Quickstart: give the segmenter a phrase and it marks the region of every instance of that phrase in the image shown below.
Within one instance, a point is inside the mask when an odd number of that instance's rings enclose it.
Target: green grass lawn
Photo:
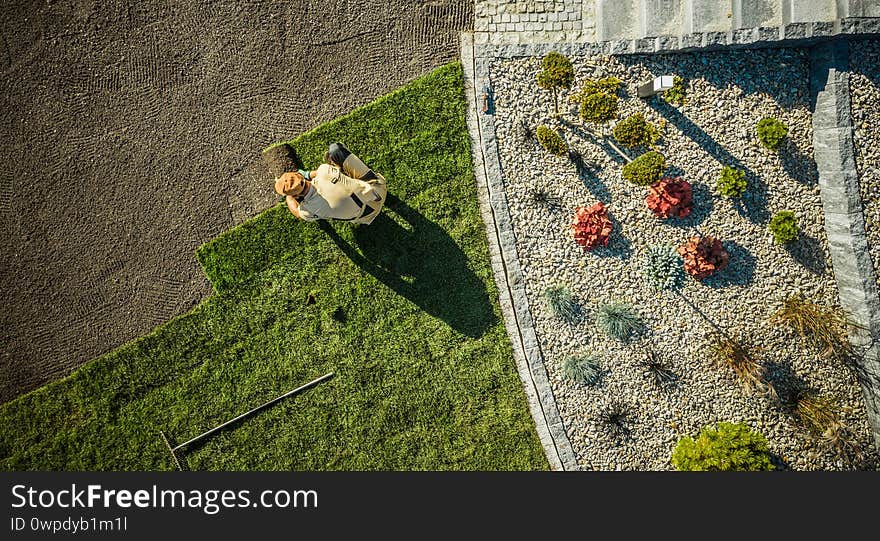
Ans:
[[[329,143],[339,140],[387,178],[391,196],[382,214],[371,226],[298,222],[281,203],[202,246],[197,253],[216,293],[189,313],[177,317],[150,334],[94,360],[68,377],[0,406],[0,458],[4,470],[154,470],[175,468],[158,431],[180,442],[332,370],[334,378],[215,435],[183,454],[190,468],[204,470],[446,470],[544,469],[548,466],[534,428],[501,319],[471,167],[461,69],[458,63],[447,65],[397,91],[291,141],[308,167],[318,166]]]

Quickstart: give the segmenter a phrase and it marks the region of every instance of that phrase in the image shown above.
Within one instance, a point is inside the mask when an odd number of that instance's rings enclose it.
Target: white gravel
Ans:
[[[624,181],[616,158],[571,128],[562,130],[566,139],[596,171],[582,180],[570,160],[549,155],[534,143],[519,140],[518,127],[523,119],[534,130],[540,123],[561,127],[552,117],[552,95],[535,84],[540,57],[494,60],[490,71],[496,104],[496,130],[505,184],[532,313],[553,390],[580,466],[590,470],[668,470],[674,444],[684,435],[696,436],[702,426],[720,421],[747,422],[767,437],[771,450],[791,470],[831,470],[852,468],[813,442],[777,403],[746,391],[727,370],[712,365],[705,343],[713,328],[690,304],[732,335],[743,338],[765,363],[777,363],[776,377],[784,381],[796,376],[822,392],[839,396],[846,409],[846,419],[869,449],[871,440],[860,388],[846,368],[819,356],[789,332],[764,323],[785,297],[799,291],[825,304],[836,305],[837,297],[828,254],[814,163],[808,97],[808,56],[797,50],[760,51],[621,57],[572,57],[577,73],[574,92],[587,77],[614,75],[625,81],[628,97],[621,99],[619,119],[638,111],[663,129],[658,148],[667,158],[668,165],[695,187],[695,208],[690,217],[679,221],[660,221],[644,206],[645,189]],[[680,244],[696,229],[722,238],[731,253],[730,267],[707,284],[687,278],[681,295],[653,292],[641,276],[640,255],[650,243]],[[615,226],[609,246],[586,253],[574,242],[569,225],[575,207],[599,201],[607,204]],[[637,309],[648,326],[647,336],[624,345],[603,335],[593,324],[596,307],[609,301],[624,301]],[[764,189],[751,184],[745,198],[751,208],[766,212],[739,213],[731,201],[712,194],[721,166],[737,160],[762,182]],[[655,108],[635,96],[637,83],[669,72],[685,78],[688,102],[682,107]],[[582,387],[561,378],[563,357],[578,350],[597,353],[608,372],[597,387]],[[582,321],[568,325],[550,315],[542,299],[545,288],[560,283],[572,289],[587,313]],[[794,251],[803,264],[785,248],[774,245],[766,225],[772,212],[783,209],[795,211],[805,236]],[[629,438],[617,442],[604,432],[595,417],[610,401],[618,399],[630,405],[634,420]],[[790,146],[780,154],[760,148],[753,126],[767,114],[781,119],[790,126]],[[643,346],[652,346],[680,378],[678,387],[662,390],[652,383],[638,364]],[[530,200],[529,194],[535,186],[558,198],[562,209],[555,213]],[[560,106],[575,111],[565,91],[560,96]],[[583,123],[575,114],[567,115],[577,127]],[[804,255],[818,254],[811,263]]]

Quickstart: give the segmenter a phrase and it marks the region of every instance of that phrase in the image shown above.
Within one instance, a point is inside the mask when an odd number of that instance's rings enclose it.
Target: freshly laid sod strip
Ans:
[[[192,470],[544,469],[548,467],[529,413],[500,314],[472,172],[460,65],[450,64],[375,102],[291,141],[309,168],[318,166],[329,143],[340,141],[388,179],[391,195],[382,215],[370,226],[300,222],[281,203],[201,247],[197,254],[216,290],[211,298],[144,337],[88,363],[72,375],[0,406],[0,457],[3,469],[150,470],[175,467],[158,431],[162,429],[179,443],[329,371],[337,376],[213,436],[182,454]]]

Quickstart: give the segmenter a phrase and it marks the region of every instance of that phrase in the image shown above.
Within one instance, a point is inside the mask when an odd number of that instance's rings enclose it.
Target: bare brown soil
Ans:
[[[0,104],[0,251],[0,404],[65,374],[90,359],[139,336],[203,300],[211,291],[193,252],[202,243],[277,201],[260,151],[271,142],[287,139],[359,106],[458,56],[459,32],[472,28],[474,2],[466,0],[242,0],[185,2],[153,0],[6,0],[0,8]]]

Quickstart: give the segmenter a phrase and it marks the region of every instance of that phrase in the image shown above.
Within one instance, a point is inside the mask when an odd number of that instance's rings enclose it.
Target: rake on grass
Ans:
[[[312,387],[332,377],[334,373],[330,372],[297,388],[290,391],[225,422],[198,435],[187,441],[173,447],[170,440],[164,431],[160,431],[163,440],[170,453],[178,470],[183,470],[176,452],[196,442],[201,440],[234,423],[252,415],[282,400]]]

